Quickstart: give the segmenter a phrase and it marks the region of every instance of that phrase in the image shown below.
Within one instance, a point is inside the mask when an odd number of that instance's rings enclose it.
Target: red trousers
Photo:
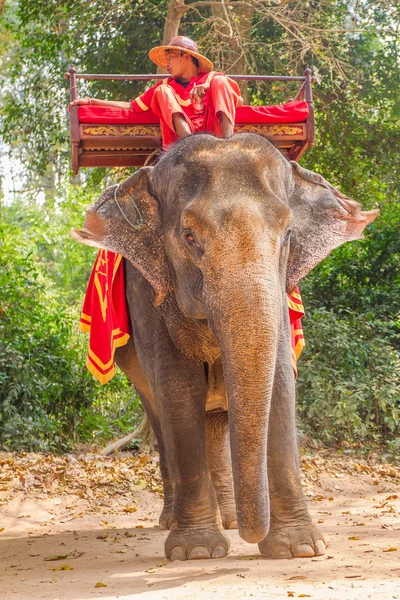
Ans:
[[[224,113],[234,126],[236,108],[241,102],[240,90],[236,83],[224,76],[216,76],[211,79],[209,88],[204,97],[204,110],[200,113],[195,113],[192,104],[183,107],[179,102],[180,98],[173,88],[167,85],[161,85],[155,90],[151,104],[151,109],[159,116],[163,143],[163,147],[167,148],[179,139],[175,131],[173,121],[173,114],[178,113],[183,115],[192,133],[202,131],[221,137],[222,133],[220,122],[219,113]]]

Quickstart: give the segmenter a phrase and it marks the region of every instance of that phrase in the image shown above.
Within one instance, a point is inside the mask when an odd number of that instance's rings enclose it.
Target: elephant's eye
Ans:
[[[196,240],[193,234],[189,233],[187,234],[186,234],[185,238],[189,245],[194,246],[200,248],[200,246]]]

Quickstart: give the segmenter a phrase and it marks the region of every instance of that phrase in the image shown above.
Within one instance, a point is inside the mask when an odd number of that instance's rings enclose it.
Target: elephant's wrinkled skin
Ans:
[[[135,385],[158,440],[165,495],[161,524],[171,529],[165,548],[167,558],[175,559],[220,557],[228,554],[229,544],[221,526],[239,528],[240,535],[249,542],[258,542],[261,553],[269,557],[313,556],[325,553],[323,537],[311,521],[301,489],[295,430],[295,390],[291,359],[290,336],[286,294],[321,260],[342,243],[362,237],[361,232],[379,211],[362,212],[360,205],[341,194],[320,176],[286,161],[265,138],[244,133],[226,141],[205,135],[187,137],[170,150],[155,167],[142,168],[119,186],[109,187],[87,212],[84,228],[73,233],[78,241],[120,253],[126,258],[126,291],[134,341],[117,351],[117,363]],[[229,448],[227,442],[228,414],[236,515],[230,472]]]

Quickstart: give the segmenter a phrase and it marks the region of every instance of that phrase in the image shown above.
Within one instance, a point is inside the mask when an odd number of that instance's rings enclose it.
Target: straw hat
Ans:
[[[212,70],[213,66],[212,62],[198,52],[198,47],[196,43],[188,37],[181,36],[177,36],[172,39],[168,45],[159,46],[152,48],[149,52],[150,59],[157,65],[166,68],[167,62],[165,51],[175,48],[191,55],[199,61],[199,72],[209,72]]]

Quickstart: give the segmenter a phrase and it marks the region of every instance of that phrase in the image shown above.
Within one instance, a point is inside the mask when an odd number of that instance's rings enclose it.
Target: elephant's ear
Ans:
[[[71,231],[71,235],[79,242],[121,254],[132,263],[137,270],[148,280],[156,292],[155,305],[158,306],[172,289],[170,270],[164,248],[163,232],[159,214],[159,208],[157,199],[151,184],[152,167],[143,167],[121,184],[107,188],[97,201],[87,210],[83,229]]]
[[[289,203],[293,213],[291,242],[287,266],[286,289],[290,293],[303,277],[308,273],[333,250],[348,241],[364,238],[362,232],[365,227],[374,220],[379,213],[378,209],[370,211],[363,211],[360,204],[344,195],[321,176],[303,168],[291,160],[293,179],[292,190],[290,194]]]

